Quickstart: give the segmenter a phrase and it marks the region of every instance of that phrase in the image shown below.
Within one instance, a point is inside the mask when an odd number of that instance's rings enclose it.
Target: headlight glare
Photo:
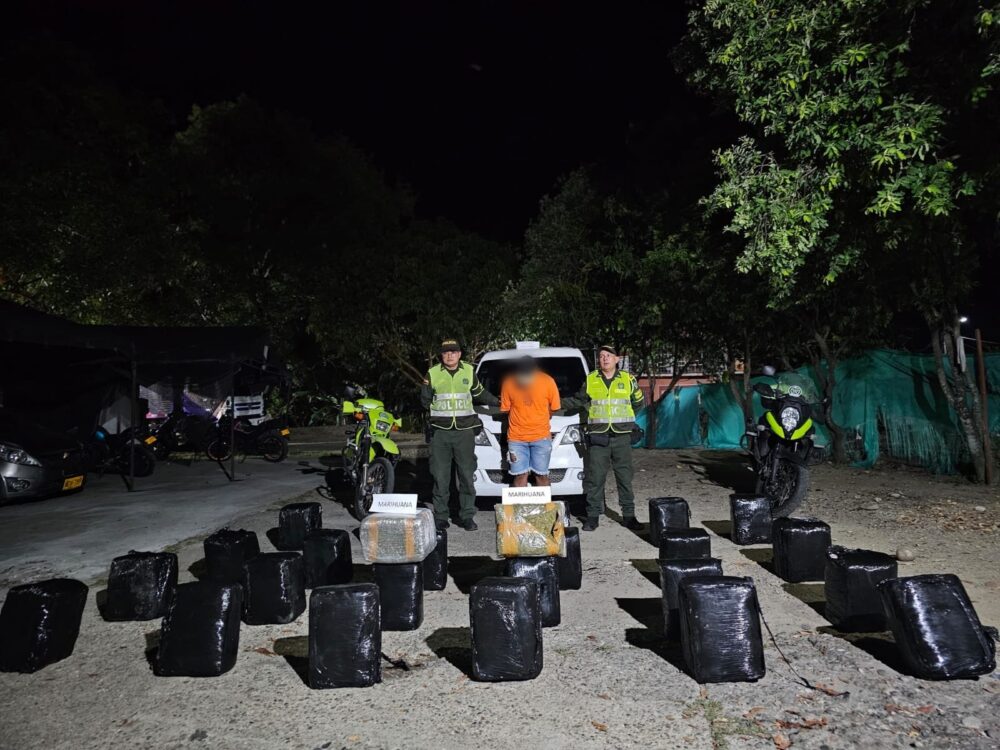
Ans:
[[[565,431],[561,440],[560,441],[560,445],[565,445],[583,442],[583,434],[580,425],[570,425]]]
[[[799,422],[799,411],[793,407],[785,407],[780,414],[780,421],[784,430],[787,432],[793,431]]]

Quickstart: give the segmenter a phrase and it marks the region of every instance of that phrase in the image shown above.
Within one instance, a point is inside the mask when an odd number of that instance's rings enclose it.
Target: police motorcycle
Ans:
[[[394,487],[394,469],[399,457],[399,448],[389,435],[399,429],[403,421],[384,409],[384,403],[376,399],[367,397],[363,389],[348,386],[345,390],[341,413],[352,416],[356,423],[347,432],[348,440],[342,452],[343,472],[354,489],[353,514],[359,520],[363,519],[370,511],[374,494],[391,493]]]
[[[777,373],[774,367],[764,366],[763,371],[764,376],[775,380],[774,385],[758,381],[752,389],[760,395],[764,413],[756,422],[751,416],[747,421],[745,437],[747,449],[751,457],[756,478],[756,492],[770,497],[772,516],[779,517],[789,516],[804,500],[809,484],[808,460],[814,445],[813,405],[820,401],[816,388],[810,380],[795,373]]]

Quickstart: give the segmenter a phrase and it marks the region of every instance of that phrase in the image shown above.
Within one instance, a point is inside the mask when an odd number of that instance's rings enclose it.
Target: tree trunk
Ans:
[[[821,416],[822,422],[830,431],[832,442],[832,459],[835,464],[846,464],[848,460],[846,448],[846,432],[833,418],[833,400],[837,383],[836,376],[836,369],[838,362],[838,356],[830,350],[829,343],[827,339],[828,332],[813,331],[813,336],[820,354],[814,358],[814,368],[820,378],[824,400],[821,406]]]

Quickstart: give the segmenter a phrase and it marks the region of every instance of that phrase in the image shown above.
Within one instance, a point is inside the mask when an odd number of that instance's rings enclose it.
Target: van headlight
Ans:
[[[474,442],[475,446],[489,446],[490,442],[487,433],[485,429],[478,431],[475,435]]]
[[[0,461],[21,465],[32,466],[41,466],[40,462],[18,446],[0,443]]]
[[[800,419],[799,411],[793,407],[785,407],[780,414],[780,421],[785,432],[792,432],[798,424]]]
[[[565,431],[561,440],[560,441],[560,445],[565,445],[583,442],[583,433],[581,427],[578,425],[570,425]]]

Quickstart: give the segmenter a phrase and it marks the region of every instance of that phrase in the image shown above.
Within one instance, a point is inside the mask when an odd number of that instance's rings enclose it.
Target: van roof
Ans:
[[[532,349],[508,349],[491,351],[484,354],[479,358],[479,362],[494,360],[513,359],[518,359],[525,356],[529,356],[537,358],[556,357],[569,357],[582,359],[586,367],[586,360],[580,349],[569,347],[540,347]]]

